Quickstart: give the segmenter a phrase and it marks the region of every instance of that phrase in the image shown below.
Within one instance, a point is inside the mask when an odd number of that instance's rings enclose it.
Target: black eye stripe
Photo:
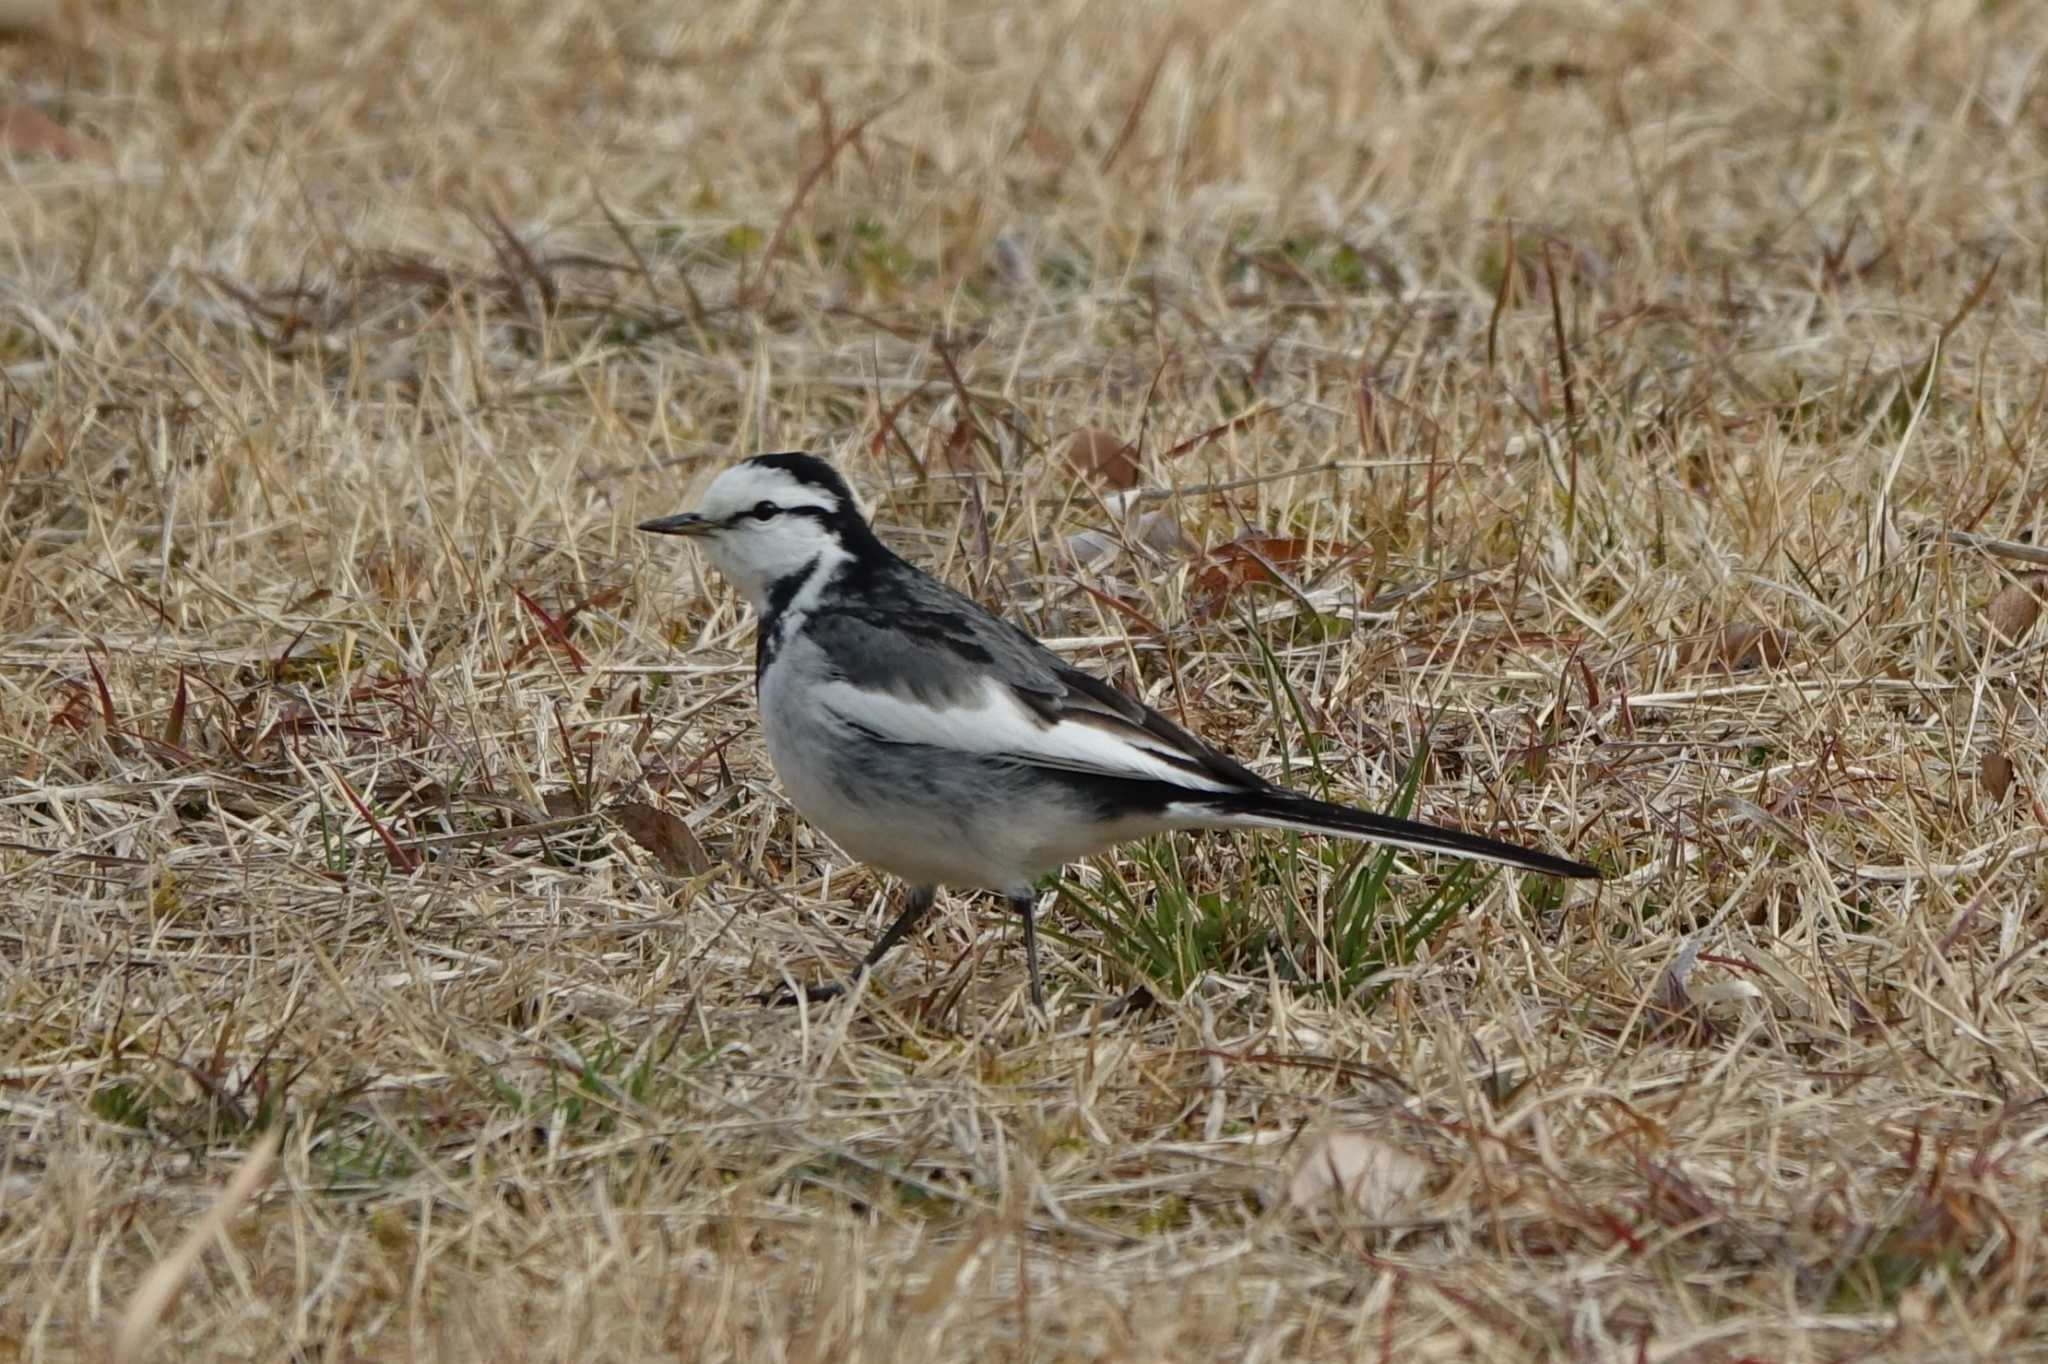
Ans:
[[[753,506],[730,514],[724,519],[723,525],[736,526],[748,520],[768,521],[778,516],[800,516],[808,518],[822,525],[830,525],[834,513],[824,508],[810,505],[782,506],[765,499]]]

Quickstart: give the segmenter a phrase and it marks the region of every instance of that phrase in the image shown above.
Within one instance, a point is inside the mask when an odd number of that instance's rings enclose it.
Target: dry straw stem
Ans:
[[[171,1250],[143,1277],[121,1317],[107,1354],[112,1364],[136,1364],[146,1356],[156,1324],[210,1244],[261,1185],[272,1166],[282,1136],[281,1129],[273,1127],[255,1143],[216,1200]]]
[[[98,1358],[125,1305],[270,1127],[287,1131],[268,1190],[225,1225],[150,1338],[152,1358],[524,1360],[1020,1358],[1639,1359],[2023,1357],[2043,1345],[2044,1215],[2041,639],[1985,620],[2043,532],[2043,70],[2036,8],[2023,3],[1258,5],[674,4],[404,0],[204,7],[80,0],[0,39],[0,79],[94,155],[10,154],[0,187],[0,1357]],[[841,969],[894,905],[780,803],[751,717],[749,625],[731,594],[632,523],[680,508],[737,453],[806,446],[834,454],[903,549],[1270,771],[1378,802],[1429,732],[1423,813],[1597,858],[1617,874],[1600,892],[1496,881],[1392,973],[1377,1008],[1329,1000],[1252,945],[1158,1008],[1108,1016],[1131,982],[1071,912],[1052,911],[1056,1026],[1030,1024],[1012,926],[960,897],[848,1007],[767,1013],[751,994]],[[1273,937],[1330,910],[1314,846],[1221,837],[1181,844],[1183,877]],[[1290,1206],[1306,1142],[1335,1131],[1403,1153],[1403,1199]],[[1082,428],[1131,442],[1139,485],[1121,494],[1078,477],[1060,442]],[[1397,908],[1421,902],[1442,870],[1397,873]],[[1263,644],[1304,709],[1274,708]]]

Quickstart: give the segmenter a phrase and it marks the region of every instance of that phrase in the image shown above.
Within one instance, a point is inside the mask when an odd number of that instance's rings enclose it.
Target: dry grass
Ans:
[[[544,3],[93,4],[8,39],[0,69],[89,149],[6,169],[0,367],[0,1359],[99,1356],[131,1295],[281,1119],[277,1166],[204,1251],[149,1341],[157,1357],[364,1359],[1472,1357],[1666,1360],[2019,1357],[2043,1347],[2048,1277],[2041,705],[2044,649],[2016,592],[2043,529],[2048,74],[2027,3],[1270,5],[1018,6]],[[1433,722],[1424,812],[1577,851],[1617,872],[1598,892],[1492,883],[1369,1008],[1333,1002],[1247,951],[1149,1013],[1104,1017],[1130,978],[1073,915],[1050,955],[1058,1024],[1031,1026],[1012,926],[962,897],[848,1009],[764,1012],[750,993],[839,969],[889,906],[779,801],[751,720],[749,626],[731,595],[628,526],[687,504],[709,471],[743,452],[795,446],[833,453],[907,551],[1275,771],[1312,747],[1268,686],[1263,641],[1301,701],[1333,791],[1381,801]],[[1319,863],[1267,839],[1184,845],[1185,880],[1272,926],[1327,892]],[[1182,528],[1076,567],[1071,538],[1118,524],[1060,453],[1079,426],[1137,440],[1147,509]],[[1332,1128],[1371,1133],[1411,1177],[1295,1209],[1288,1181]]]

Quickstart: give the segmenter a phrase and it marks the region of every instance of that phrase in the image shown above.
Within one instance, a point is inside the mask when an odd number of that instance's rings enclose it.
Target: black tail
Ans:
[[[1600,872],[1587,864],[1478,835],[1317,800],[1291,792],[1274,791],[1184,799],[1175,803],[1169,813],[1190,823],[1222,827],[1285,829],[1372,841],[1412,849],[1501,864],[1524,870],[1564,878],[1599,878]]]

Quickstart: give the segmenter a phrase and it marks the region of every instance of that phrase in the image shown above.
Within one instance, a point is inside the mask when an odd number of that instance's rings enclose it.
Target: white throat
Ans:
[[[829,579],[850,557],[832,538],[819,535],[801,547],[798,555],[783,553],[762,557],[731,553],[732,547],[717,542],[708,547],[713,566],[739,591],[762,622],[792,614],[806,614]]]
[[[786,595],[796,589],[787,585],[792,577],[807,580],[816,569],[833,569],[848,557],[836,538],[810,518],[792,517],[765,526],[742,526],[709,539],[702,545],[713,567],[743,595],[759,616],[775,614],[778,587]]]

